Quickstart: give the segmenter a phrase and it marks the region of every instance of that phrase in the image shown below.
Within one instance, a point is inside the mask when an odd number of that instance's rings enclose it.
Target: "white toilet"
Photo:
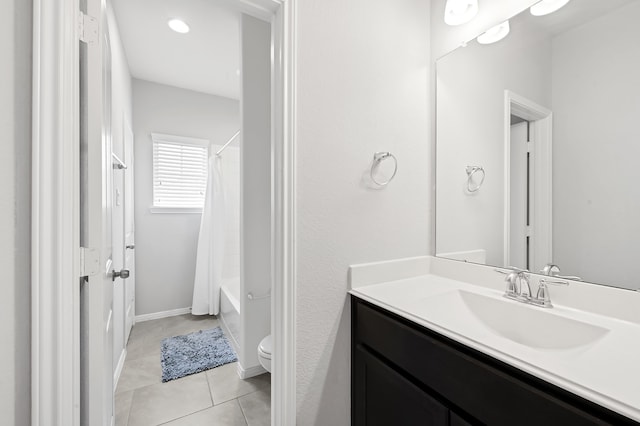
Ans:
[[[262,339],[259,345],[257,350],[258,356],[259,361],[263,368],[269,372],[271,372],[272,345],[272,341],[271,334]]]

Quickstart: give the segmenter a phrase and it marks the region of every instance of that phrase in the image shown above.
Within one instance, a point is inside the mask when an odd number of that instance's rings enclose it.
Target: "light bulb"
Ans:
[[[474,18],[478,11],[478,0],[447,0],[445,7],[445,11],[444,20],[447,25],[457,25],[464,24]]]
[[[558,10],[567,4],[571,0],[543,0],[530,7],[530,13],[535,16],[543,16],[554,12]]]
[[[179,33],[184,34],[188,33],[190,31],[190,27],[183,21],[179,19],[172,19],[168,21],[168,26],[174,31]]]
[[[478,43],[483,44],[489,44],[494,43],[501,40],[509,34],[510,29],[509,20],[491,28],[484,33],[477,37]]]

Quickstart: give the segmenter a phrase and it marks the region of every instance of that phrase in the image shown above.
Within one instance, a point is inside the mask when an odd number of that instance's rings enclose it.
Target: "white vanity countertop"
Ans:
[[[504,277],[494,272],[492,268],[430,257],[424,257],[350,267],[351,294],[484,353],[628,417],[640,422],[640,324],[633,315],[636,306],[640,309],[640,296],[635,292],[604,288],[583,283],[573,283],[566,289],[555,291],[556,287],[551,288],[552,314],[604,328],[610,331],[593,343],[566,349],[547,349],[533,348],[503,337],[469,315],[460,315],[447,306],[447,294],[458,291],[469,292],[516,304],[535,310],[545,309],[502,298]],[[556,294],[559,300],[570,300],[572,290],[579,301],[580,309],[560,304],[553,298]],[[518,318],[504,318],[504,321],[518,321]],[[604,290],[607,302],[598,303],[603,297]],[[610,315],[599,311],[613,309]],[[587,310],[592,305],[597,308]],[[532,286],[535,293],[535,280]]]

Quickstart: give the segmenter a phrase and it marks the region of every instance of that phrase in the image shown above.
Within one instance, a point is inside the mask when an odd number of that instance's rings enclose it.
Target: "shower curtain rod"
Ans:
[[[216,152],[216,155],[219,156],[234,139],[240,134],[240,130],[238,130],[221,148],[221,149]]]

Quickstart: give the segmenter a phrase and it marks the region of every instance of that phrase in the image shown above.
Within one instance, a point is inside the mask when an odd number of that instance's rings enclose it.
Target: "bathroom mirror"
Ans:
[[[510,19],[508,25],[488,31],[481,41],[492,41],[507,33],[502,39],[485,45],[474,39],[437,60],[436,251],[437,256],[496,266],[514,266],[538,273],[548,264],[559,265],[554,274],[579,277],[583,281],[640,290],[640,46],[640,0],[573,0],[554,13],[536,17],[528,9]]]

